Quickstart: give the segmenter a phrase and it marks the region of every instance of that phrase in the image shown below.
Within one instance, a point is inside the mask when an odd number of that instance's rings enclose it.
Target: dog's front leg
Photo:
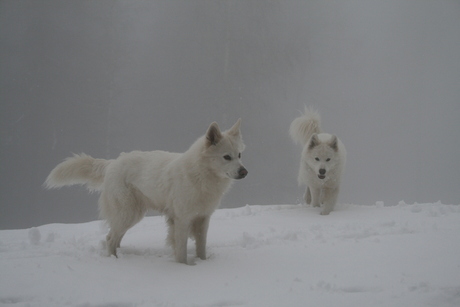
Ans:
[[[334,209],[339,191],[339,188],[326,188],[324,191],[324,197],[323,195],[324,201],[324,207],[321,213],[321,215],[327,215]]]
[[[189,223],[175,218],[174,223],[174,246],[175,258],[177,262],[187,264],[187,243],[189,227]]]
[[[309,189],[311,196],[311,203],[313,207],[320,207],[321,201],[320,196],[321,198],[321,190],[320,188],[316,188],[310,187]]]
[[[207,259],[206,258],[206,243],[208,227],[209,227],[210,216],[205,216],[201,217],[197,217],[194,221],[192,225],[192,234],[196,241],[196,251],[197,257],[198,257],[203,260]]]
[[[304,195],[304,199],[307,205],[311,204],[311,194],[310,189],[307,185],[306,190]]]

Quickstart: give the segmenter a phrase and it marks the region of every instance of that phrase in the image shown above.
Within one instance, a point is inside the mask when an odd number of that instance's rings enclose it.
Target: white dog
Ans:
[[[334,135],[325,133],[321,133],[320,124],[320,117],[318,113],[306,108],[304,114],[293,121],[290,127],[290,136],[296,143],[300,143],[304,146],[301,157],[301,164],[299,169],[298,182],[306,185],[306,191],[304,197],[307,204],[311,203],[313,207],[319,207],[322,203],[324,207],[321,213],[323,215],[327,215],[333,210],[336,203],[340,185],[341,175],[344,169],[346,158],[346,151],[342,142]]]
[[[108,253],[116,256],[116,251],[126,231],[141,220],[148,209],[155,209],[166,215],[169,228],[168,242],[174,248],[176,262],[187,263],[187,241],[189,236],[196,240],[196,255],[202,259],[206,259],[206,240],[210,217],[219,204],[224,193],[230,188],[232,180],[246,177],[248,172],[241,163],[241,153],[244,149],[240,128],[241,118],[227,132],[221,132],[216,122],[210,125],[205,135],[200,138],[184,153],[173,153],[162,151],[122,153],[117,159],[110,160],[96,159],[84,154],[72,156],[54,168],[47,178],[45,184],[47,188],[57,188],[68,185],[79,184],[86,184],[88,189],[100,191],[99,208],[101,216],[108,221],[110,229],[107,239]]]

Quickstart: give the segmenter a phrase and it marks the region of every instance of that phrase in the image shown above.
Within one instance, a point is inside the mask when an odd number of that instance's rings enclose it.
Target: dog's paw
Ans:
[[[321,210],[320,215],[329,215],[330,211],[322,211]]]
[[[190,266],[194,266],[197,265],[197,260],[199,260],[199,258],[191,257],[187,257],[187,260],[185,264]]]

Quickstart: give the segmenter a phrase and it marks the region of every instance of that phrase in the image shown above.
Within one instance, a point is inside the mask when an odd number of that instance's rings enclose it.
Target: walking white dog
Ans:
[[[162,151],[122,153],[117,159],[108,160],[96,159],[84,154],[74,155],[55,167],[47,178],[45,184],[47,188],[57,188],[68,185],[85,184],[89,190],[100,191],[99,206],[101,217],[107,220],[111,230],[107,236],[107,246],[109,254],[117,256],[116,250],[127,230],[140,221],[148,209],[155,209],[166,215],[169,228],[168,242],[174,248],[176,262],[187,263],[187,241],[189,236],[196,240],[196,255],[202,259],[206,259],[206,241],[210,217],[219,204],[224,193],[230,188],[232,180],[244,178],[248,173],[241,162],[241,153],[244,149],[240,128],[241,118],[227,132],[221,132],[216,122],[210,125],[205,135],[200,138],[184,153],[173,153]]]
[[[334,135],[326,133],[321,133],[320,122],[320,117],[318,113],[305,107],[304,114],[293,121],[290,127],[290,135],[294,142],[304,145],[301,157],[301,164],[299,169],[298,182],[306,185],[306,191],[304,197],[307,204],[311,203],[313,207],[318,207],[323,203],[322,215],[327,215],[333,210],[336,203],[340,185],[342,173],[344,170],[346,159],[346,151],[342,142]]]

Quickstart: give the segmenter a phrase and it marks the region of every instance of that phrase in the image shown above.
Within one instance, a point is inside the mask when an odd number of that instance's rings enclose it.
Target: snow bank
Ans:
[[[400,204],[391,206],[378,202],[373,206],[341,205],[330,216],[319,216],[319,209],[298,205],[249,206],[235,209],[219,209],[212,217],[208,240],[208,259],[204,261],[194,258],[194,244],[189,244],[189,266],[175,263],[169,249],[165,247],[166,227],[163,217],[148,217],[129,231],[123,240],[118,259],[105,256],[103,241],[107,230],[101,221],[82,224],[53,224],[25,230],[0,230],[0,306],[225,306],[456,306],[460,306],[460,206],[437,204]]]

